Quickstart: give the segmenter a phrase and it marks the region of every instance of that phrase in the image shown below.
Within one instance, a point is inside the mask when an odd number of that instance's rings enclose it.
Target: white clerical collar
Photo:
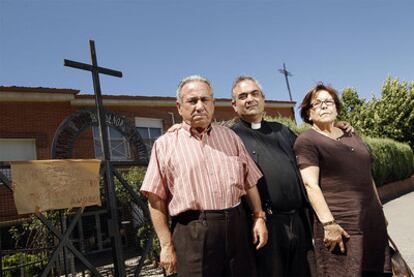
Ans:
[[[260,129],[261,127],[261,122],[257,123],[251,123],[251,128],[254,129]]]

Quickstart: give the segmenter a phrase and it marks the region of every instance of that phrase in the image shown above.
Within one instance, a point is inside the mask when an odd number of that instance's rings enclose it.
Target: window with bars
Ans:
[[[156,139],[162,135],[163,131],[162,124],[162,119],[136,117],[135,120],[135,125],[137,130],[141,136],[147,148],[149,154]]]
[[[106,127],[109,128],[108,136],[108,139],[110,143],[109,147],[110,153],[110,160],[131,160],[131,155],[128,142],[124,136],[116,129],[111,127]],[[99,130],[97,126],[92,127],[93,135],[95,150],[95,158],[103,158],[102,148],[100,143]]]
[[[153,144],[157,138],[161,136],[161,132],[162,132],[161,128],[145,127],[137,127],[137,129],[142,138],[143,139],[148,151],[151,151]]]

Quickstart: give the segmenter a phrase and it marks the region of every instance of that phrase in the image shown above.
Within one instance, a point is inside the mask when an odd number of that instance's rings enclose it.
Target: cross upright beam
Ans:
[[[104,180],[105,192],[107,199],[108,223],[108,230],[111,237],[112,253],[114,261],[115,276],[123,277],[126,276],[125,267],[122,249],[122,243],[120,233],[117,227],[119,223],[119,219],[117,207],[117,202],[113,177],[113,172],[110,160],[110,156],[108,136],[108,129],[106,128],[105,113],[103,105],[99,76],[100,73],[117,77],[122,77],[122,72],[98,66],[94,41],[90,39],[89,43],[90,45],[91,59],[92,65],[64,59],[64,65],[67,66],[84,70],[91,71],[92,75],[98,119],[100,134],[100,141],[103,152],[103,158],[102,162],[104,171]]]
[[[289,83],[288,77],[293,75],[288,71],[287,70],[284,62],[283,65],[283,69],[281,69],[277,70],[285,76],[285,79],[289,95],[290,99],[290,101],[292,101],[292,97]]]

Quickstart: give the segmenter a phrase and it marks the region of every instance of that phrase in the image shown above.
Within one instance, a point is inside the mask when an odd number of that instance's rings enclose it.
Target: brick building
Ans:
[[[57,128],[70,115],[80,110],[94,108],[94,95],[79,95],[79,90],[67,89],[44,88],[10,87],[0,86],[0,161],[11,160],[50,159],[52,141]],[[165,131],[174,123],[182,121],[176,109],[175,97],[120,96],[107,96],[103,97],[103,103],[106,109],[127,117],[138,129],[145,141],[149,143]],[[95,151],[93,139],[94,135],[93,130],[87,130],[78,140],[82,143],[77,143],[74,156],[78,158],[95,158]],[[282,101],[266,101],[266,113],[271,116],[280,115],[294,119],[294,102]],[[215,120],[219,121],[232,119],[235,115],[229,99],[216,99]]]
[[[10,87],[0,86],[0,161],[22,160],[51,159],[52,142],[56,132],[61,123],[71,115],[80,111],[95,108],[94,95],[80,95],[79,90],[69,89],[23,87]],[[182,122],[176,108],[175,97],[137,96],[117,96],[105,95],[103,99],[104,108],[126,118],[138,131],[149,149],[154,140],[167,130],[172,124]],[[73,150],[73,158],[95,158],[101,156],[97,126],[84,130],[76,140]],[[0,225],[16,224],[17,214],[11,192],[5,186],[0,183]],[[129,145],[124,136],[112,127],[109,133],[111,144],[111,159],[118,160],[126,160],[131,159]],[[266,101],[266,114],[274,116],[279,115],[294,119],[294,102],[282,101]],[[232,119],[235,115],[229,99],[216,99],[214,120],[219,121]],[[2,172],[9,175],[9,171],[3,169]]]

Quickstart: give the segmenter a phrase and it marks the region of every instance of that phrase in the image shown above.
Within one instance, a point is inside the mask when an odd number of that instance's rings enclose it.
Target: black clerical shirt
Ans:
[[[262,121],[260,129],[252,129],[250,123],[241,120],[232,128],[240,137],[244,143],[247,149],[264,175],[257,185],[262,201],[265,206],[269,199],[273,212],[284,211],[289,211],[295,209],[299,209],[304,207],[304,189],[298,176],[299,172],[296,165],[295,158],[292,148],[295,137],[293,133],[285,126],[279,123]]]

